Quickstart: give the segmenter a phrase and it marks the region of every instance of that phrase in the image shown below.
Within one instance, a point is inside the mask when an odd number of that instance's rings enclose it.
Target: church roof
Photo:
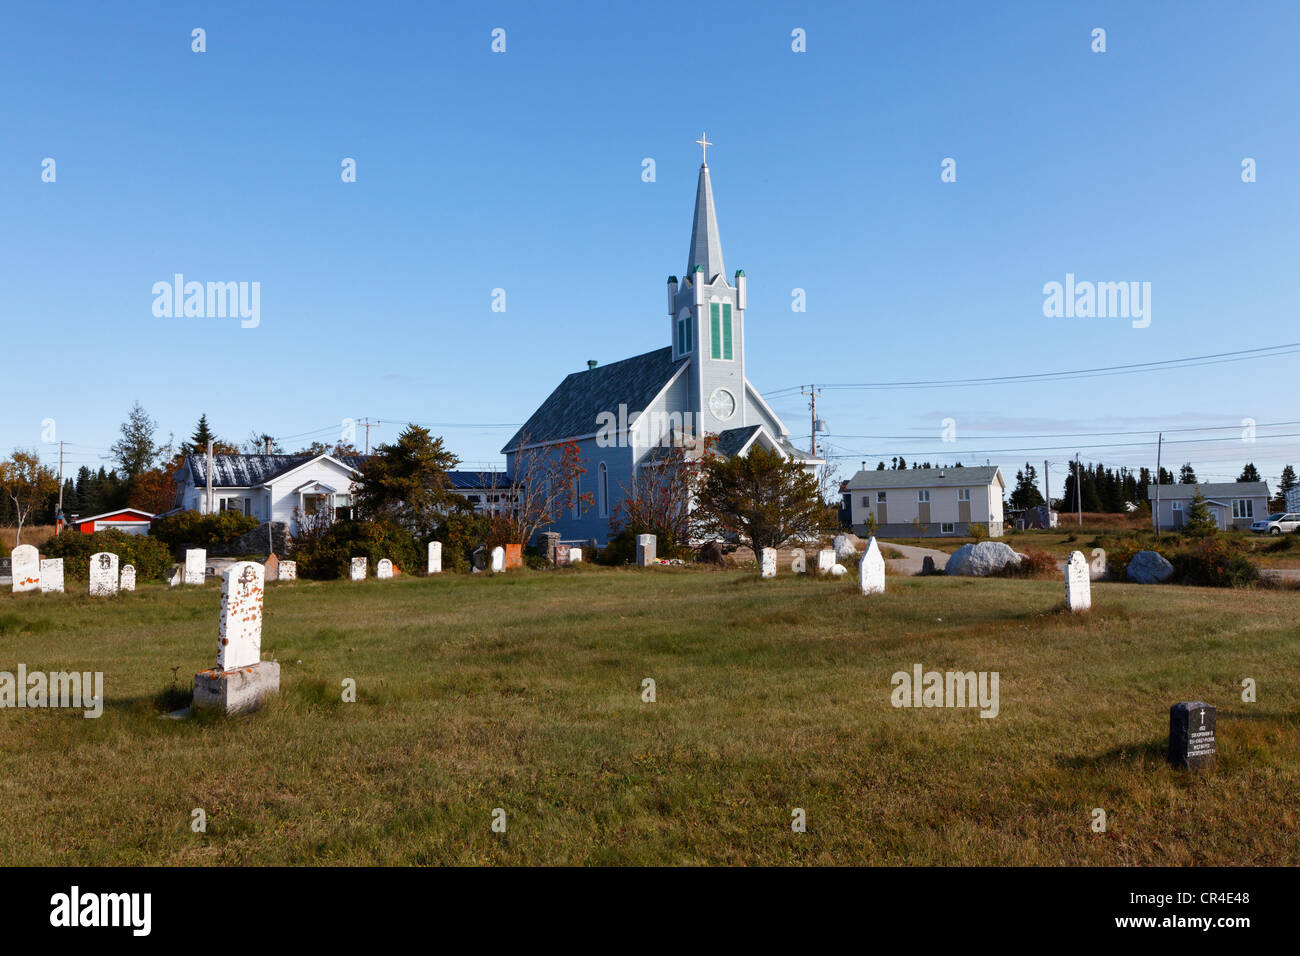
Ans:
[[[728,429],[718,433],[717,442],[713,450],[716,454],[730,456],[738,454],[763,427],[757,424],[749,426]]]
[[[703,267],[704,281],[709,283],[717,275],[725,275],[725,271],[708,166],[704,164],[700,168],[691,236],[691,243],[687,267],[687,277],[693,276],[697,265]]]
[[[500,451],[504,454],[514,451],[526,439],[528,444],[545,444],[592,435],[600,429],[597,418],[603,411],[618,415],[620,405],[626,405],[628,418],[646,409],[679,368],[690,359],[673,360],[670,346],[617,362],[568,375]]]

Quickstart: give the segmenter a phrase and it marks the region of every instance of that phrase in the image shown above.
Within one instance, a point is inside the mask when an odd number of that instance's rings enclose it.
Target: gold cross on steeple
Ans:
[[[707,147],[713,144],[707,140],[707,133],[702,133],[701,139],[695,142],[702,147],[702,161],[703,165],[707,166]]]

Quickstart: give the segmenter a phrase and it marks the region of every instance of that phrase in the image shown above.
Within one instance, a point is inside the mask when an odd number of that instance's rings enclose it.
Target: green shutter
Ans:
[[[684,319],[683,326],[686,344],[685,352],[689,353],[692,350],[693,344],[692,340],[693,336],[693,327],[690,321]]]
[[[684,323],[680,319],[677,324],[677,337],[678,353],[682,354],[686,351],[685,347],[684,330]]]
[[[720,307],[718,303],[711,303],[710,307],[711,323],[711,357],[714,359],[721,359]]]
[[[723,318],[723,358],[727,360],[732,360],[733,356],[732,333],[732,307],[730,303],[724,303],[722,306]]]

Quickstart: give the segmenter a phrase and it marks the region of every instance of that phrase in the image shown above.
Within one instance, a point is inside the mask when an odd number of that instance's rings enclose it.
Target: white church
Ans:
[[[698,141],[705,151],[699,174],[685,278],[669,277],[667,288],[668,330],[671,345],[603,366],[590,362],[587,370],[568,375],[502,449],[511,475],[520,451],[539,453],[571,441],[577,445],[586,470],[577,493],[593,495],[593,504],[584,510],[575,508],[550,529],[566,540],[608,540],[610,517],[628,495],[638,470],[652,466],[656,450],[687,437],[716,434],[718,454],[745,454],[758,444],[815,469],[823,460],[793,446],[788,429],[745,376],[745,320],[748,281],[742,269],[729,281],[725,270],[707,158],[707,136]]]

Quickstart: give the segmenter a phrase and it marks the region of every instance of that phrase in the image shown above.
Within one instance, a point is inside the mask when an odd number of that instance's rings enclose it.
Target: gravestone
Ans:
[[[488,552],[485,546],[481,545],[473,550],[470,555],[470,559],[471,571],[476,573],[486,571],[489,565],[489,557]]]
[[[183,580],[186,585],[202,585],[205,579],[206,565],[206,549],[186,549],[184,557],[184,575]]]
[[[491,548],[490,558],[491,560],[491,569],[492,573],[502,573],[505,569],[505,549],[499,546]]]
[[[654,534],[642,534],[637,536],[637,565],[644,568],[656,563],[657,540]]]
[[[1216,759],[1216,735],[1217,711],[1215,707],[1201,701],[1179,702],[1172,706],[1170,712],[1170,730],[1168,750],[1168,761],[1176,767],[1183,769],[1201,769],[1213,766]]]
[[[257,562],[236,562],[223,574],[217,660],[216,668],[195,674],[194,703],[195,708],[216,708],[227,715],[257,709],[268,694],[279,690],[279,662],[260,660],[264,595],[264,567]]]
[[[833,550],[837,559],[841,560],[856,556],[856,551],[853,545],[849,540],[848,536],[843,533],[834,537],[832,545]]]
[[[119,557],[114,553],[100,552],[91,556],[89,562],[89,593],[93,596],[111,596],[116,595],[119,581]]]
[[[807,568],[805,551],[799,547],[792,550],[791,569],[792,573],[797,574],[802,574],[806,573]]]
[[[571,547],[569,553],[569,558],[570,564],[575,564],[582,563],[583,557],[583,550],[579,547]]]
[[[859,564],[860,591],[865,595],[885,593],[885,563],[875,538],[873,535],[869,540]]]
[[[442,573],[442,543],[438,541],[433,541],[428,544],[427,557],[427,572],[429,575]]]
[[[544,557],[553,564],[558,564],[557,553],[561,536],[558,532],[544,532],[539,534],[541,551]]]
[[[760,574],[761,578],[775,578],[777,571],[777,552],[775,548],[761,548],[761,561]]]
[[[926,576],[937,574],[934,558],[930,555],[925,555],[922,562],[921,575]]]
[[[127,564],[121,568],[119,588],[123,591],[134,591],[136,583],[136,570],[133,565]]]
[[[350,564],[350,580],[355,581],[365,580],[367,574],[367,557],[352,557]]]
[[[175,587],[183,584],[183,577],[184,569],[182,564],[175,564],[168,579],[169,587]]]
[[[377,579],[386,580],[393,578],[393,567],[390,559],[384,558],[377,561],[376,572]]]
[[[42,559],[40,568],[41,574],[41,592],[46,593],[64,593],[64,570],[62,558]]]
[[[556,545],[553,550],[553,564],[558,567],[569,565],[571,561],[571,556],[572,548],[568,545]]]
[[[38,549],[34,546],[29,544],[22,544],[13,548],[11,556],[12,564],[11,572],[12,582],[12,590],[15,593],[40,590],[40,561]]]
[[[507,570],[523,568],[522,544],[506,544],[504,547],[504,568]]]
[[[268,557],[264,563],[264,573],[266,581],[275,581],[279,580],[279,558],[273,551]]]
[[[1090,583],[1090,571],[1088,563],[1082,552],[1075,549],[1070,555],[1066,563],[1065,576],[1066,602],[1070,612],[1080,612],[1089,610],[1091,606]]]
[[[834,550],[828,549],[822,549],[818,551],[817,562],[817,570],[818,574],[823,574],[831,572],[836,563]]]
[[[278,563],[278,581],[296,581],[296,561],[292,560],[283,560]]]
[[[836,563],[831,566],[830,572],[831,576],[837,578],[846,574],[847,570],[843,564]]]

